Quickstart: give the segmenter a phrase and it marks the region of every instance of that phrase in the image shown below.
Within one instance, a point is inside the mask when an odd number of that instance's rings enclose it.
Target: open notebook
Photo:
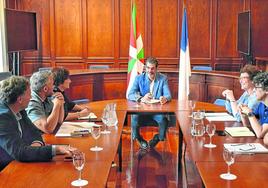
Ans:
[[[207,120],[211,122],[212,121],[236,121],[236,119],[231,115],[225,112],[221,113],[205,113],[205,116]]]
[[[232,136],[233,137],[242,137],[251,136],[255,136],[255,134],[247,127],[227,127],[225,128],[225,132],[226,132]]]
[[[268,153],[268,149],[266,147],[259,143],[229,143],[227,144],[228,143],[224,144],[224,148],[225,148],[230,151],[232,151],[236,154],[247,154],[264,153]]]

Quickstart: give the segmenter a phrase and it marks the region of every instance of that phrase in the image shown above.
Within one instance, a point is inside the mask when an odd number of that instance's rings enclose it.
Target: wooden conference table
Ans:
[[[237,138],[214,136],[212,141],[218,146],[214,149],[207,149],[203,147],[204,142],[208,142],[208,137],[204,136],[200,138],[191,137],[190,132],[191,118],[189,117],[190,111],[187,101],[181,101],[173,100],[165,105],[155,104],[140,104],[122,99],[100,101],[92,102],[87,105],[99,118],[105,105],[109,103],[117,103],[117,108],[118,126],[109,128],[112,133],[107,135],[102,135],[97,141],[98,145],[105,149],[100,152],[92,152],[88,149],[96,144],[91,136],[78,138],[57,138],[53,135],[45,135],[44,138],[47,143],[52,144],[69,144],[86,153],[86,163],[83,172],[82,177],[89,182],[88,187],[105,187],[107,182],[112,162],[115,158],[116,154],[121,148],[121,136],[123,127],[127,120],[127,114],[146,112],[157,113],[175,113],[180,130],[179,153],[179,163],[182,155],[182,138],[192,158],[196,165],[205,186],[208,187],[230,187],[230,185],[249,187],[253,185],[246,182],[255,182],[254,175],[244,180],[248,172],[244,170],[243,164],[248,164],[259,179],[268,178],[268,166],[266,163],[268,159],[267,155],[246,155],[237,157],[234,167],[234,173],[239,170],[238,179],[232,182],[221,180],[219,174],[226,171],[227,167],[222,158],[222,151],[223,143],[228,142],[258,142],[262,143],[262,140],[254,138]],[[78,175],[72,163],[63,161],[63,156],[59,156],[54,158],[52,162],[43,162],[23,163],[15,161],[11,162],[0,174],[0,187],[71,187],[71,181],[77,179]],[[203,109],[207,111],[222,112],[225,108],[206,103],[198,102],[194,110]],[[217,122],[217,129],[224,129],[224,126],[233,126],[235,122],[227,123]]]

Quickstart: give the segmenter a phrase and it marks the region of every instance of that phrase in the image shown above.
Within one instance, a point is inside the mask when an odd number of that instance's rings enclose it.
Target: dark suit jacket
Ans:
[[[10,162],[15,159],[16,160],[24,162],[39,161],[50,161],[52,158],[52,146],[33,147],[29,145],[34,141],[39,141],[43,142],[42,138],[40,133],[27,116],[25,110],[21,111],[22,119],[19,121],[21,126],[22,134],[19,130],[18,126],[18,122],[15,116],[12,112],[7,105],[0,102],[0,171]]]

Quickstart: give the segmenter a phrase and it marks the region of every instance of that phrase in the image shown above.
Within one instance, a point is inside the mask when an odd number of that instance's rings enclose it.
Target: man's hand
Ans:
[[[63,105],[65,103],[64,98],[62,94],[63,93],[57,92],[53,94],[52,97],[53,97],[52,101],[54,105]]]
[[[144,97],[141,98],[141,102],[143,102],[150,101],[152,98],[152,94],[151,93],[147,93]]]
[[[79,112],[79,115],[82,117],[88,116],[90,114],[90,110],[87,108],[85,108]]]
[[[164,104],[168,101],[167,100],[164,96],[162,96],[158,99],[160,99],[160,104]]]

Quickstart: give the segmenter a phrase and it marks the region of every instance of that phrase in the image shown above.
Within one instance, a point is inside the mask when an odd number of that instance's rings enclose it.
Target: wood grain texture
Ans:
[[[6,0],[8,7],[21,10],[36,11],[39,25],[38,29],[39,45],[39,52],[22,52],[21,74],[32,72],[43,66],[42,63],[50,62],[51,66],[56,66],[60,63],[66,64],[71,69],[75,69],[77,63],[79,67],[87,68],[87,63],[98,64],[105,62],[109,62],[110,67],[126,69],[128,60],[131,4],[129,0],[105,0],[101,1],[97,0],[19,0]],[[268,32],[266,28],[268,12],[268,1],[264,0],[238,0],[234,1],[218,0],[187,0],[185,6],[187,10],[190,53],[192,66],[197,65],[209,65],[220,70],[238,71],[240,65],[246,62],[238,52],[236,47],[237,35],[237,16],[239,12],[250,10],[252,14],[252,50],[254,56],[263,57],[268,57],[267,45],[268,41],[267,37]],[[138,26],[143,38],[145,57],[154,56],[159,59],[160,64],[162,68],[167,68],[178,69],[179,61],[181,27],[183,8],[182,0],[136,0],[137,4]]]

